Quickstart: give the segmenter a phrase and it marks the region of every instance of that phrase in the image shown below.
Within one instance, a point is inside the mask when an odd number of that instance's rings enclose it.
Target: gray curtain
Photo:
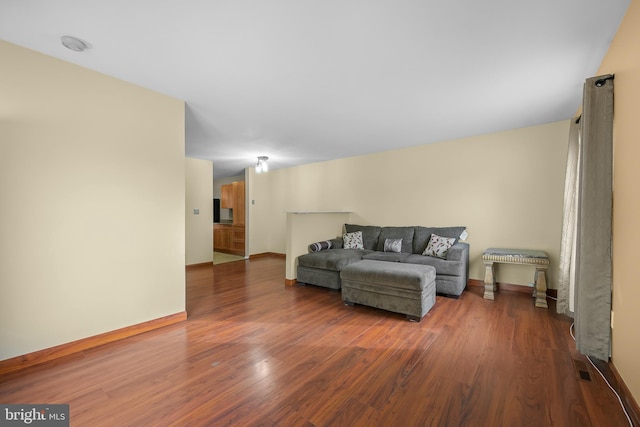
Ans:
[[[575,241],[575,328],[576,344],[578,351],[602,360],[608,360],[610,353],[610,325],[612,278],[612,223],[613,117],[613,76],[608,75],[587,79],[584,88],[579,151],[577,221]]]
[[[574,308],[575,282],[576,239],[578,198],[578,186],[580,147],[580,117],[571,120],[570,125],[565,184],[563,214],[563,222],[559,263],[558,289],[557,296],[557,312],[573,317]]]

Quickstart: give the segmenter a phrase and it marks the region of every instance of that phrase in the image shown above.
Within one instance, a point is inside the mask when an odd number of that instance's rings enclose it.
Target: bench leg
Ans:
[[[535,277],[535,289],[534,293],[535,301],[535,306],[541,308],[549,308],[546,299],[546,293],[547,289],[546,280],[546,267],[544,268],[536,268]]]
[[[496,282],[495,277],[495,267],[493,261],[487,261],[489,262],[484,262],[485,266],[485,277],[484,282],[485,286],[484,295],[483,294],[484,299],[494,300],[494,294],[497,290]]]

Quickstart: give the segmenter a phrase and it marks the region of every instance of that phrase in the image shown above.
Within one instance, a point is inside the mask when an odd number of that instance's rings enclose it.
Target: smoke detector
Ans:
[[[91,47],[87,42],[72,36],[62,36],[61,41],[64,46],[69,49],[76,52],[81,52]]]

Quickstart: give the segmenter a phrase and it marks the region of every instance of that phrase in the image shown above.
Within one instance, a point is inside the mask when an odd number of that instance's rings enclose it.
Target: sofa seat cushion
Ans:
[[[305,254],[298,257],[298,265],[305,267],[322,269],[336,271],[340,271],[347,265],[361,260],[364,255],[374,252],[370,250],[341,249],[329,249],[323,251]]]
[[[393,252],[382,252],[376,251],[367,254],[362,257],[362,259],[393,262],[399,262],[411,255],[410,254],[401,252],[397,253]]]
[[[457,261],[450,261],[434,257],[413,254],[399,261],[402,263],[407,263],[421,265],[429,265],[435,267],[437,275],[465,276],[466,267],[465,263]]]
[[[436,274],[435,269],[424,265],[420,265],[382,262],[373,260],[363,260],[346,266],[341,272],[341,279],[344,281],[374,285],[382,285],[389,288],[402,289],[418,291],[424,290],[427,284],[434,282]]]

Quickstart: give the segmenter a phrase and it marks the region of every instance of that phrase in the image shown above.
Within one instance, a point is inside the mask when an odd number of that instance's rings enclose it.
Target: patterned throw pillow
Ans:
[[[364,249],[363,243],[362,232],[358,230],[357,232],[347,233],[343,235],[343,249]]]
[[[391,252],[400,253],[402,248],[402,244],[403,240],[401,239],[385,239],[384,248],[384,252]]]
[[[318,252],[322,250],[331,249],[332,245],[331,241],[327,240],[328,241],[324,241],[313,243],[309,246],[309,252]]]
[[[447,252],[450,247],[455,243],[455,238],[448,238],[439,236],[435,234],[431,234],[429,242],[425,250],[422,255],[431,256],[446,259]]]

